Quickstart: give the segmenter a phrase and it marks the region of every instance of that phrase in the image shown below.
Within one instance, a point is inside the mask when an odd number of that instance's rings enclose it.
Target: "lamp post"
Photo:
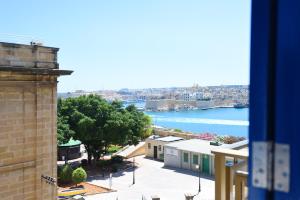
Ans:
[[[198,195],[201,191],[201,181],[200,177],[201,173],[200,166],[199,164],[195,166],[198,170],[199,186],[198,187]]]
[[[135,157],[133,157],[133,186],[135,183]]]
[[[133,181],[132,183],[134,186],[135,182],[135,156],[133,156],[133,161],[132,165],[133,169]],[[131,142],[130,140],[131,145],[134,145],[134,139],[132,134]]]

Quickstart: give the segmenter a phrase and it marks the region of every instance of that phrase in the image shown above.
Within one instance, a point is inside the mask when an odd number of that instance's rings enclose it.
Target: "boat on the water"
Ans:
[[[247,108],[248,106],[248,104],[242,103],[238,103],[234,105],[234,108],[240,109],[243,108]]]

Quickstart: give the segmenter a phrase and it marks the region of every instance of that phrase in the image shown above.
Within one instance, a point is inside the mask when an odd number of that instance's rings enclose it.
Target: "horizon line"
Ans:
[[[154,89],[162,89],[179,88],[177,89],[184,88],[192,88],[195,86],[188,86],[190,87],[184,86],[171,86],[169,87],[157,87],[139,88],[128,88],[110,89],[102,89],[92,90],[78,89],[71,91],[67,91],[57,92],[60,93],[66,93],[80,91],[89,92],[106,91],[112,91],[129,90],[137,90]],[[239,86],[250,86],[250,84],[227,84],[229,85],[223,84],[225,85],[208,85],[202,86],[198,85],[197,87],[201,88],[206,87],[222,87]]]

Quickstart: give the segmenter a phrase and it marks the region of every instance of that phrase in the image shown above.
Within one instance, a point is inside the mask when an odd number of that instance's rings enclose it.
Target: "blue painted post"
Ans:
[[[251,36],[251,52],[250,75],[250,104],[249,149],[250,153],[249,160],[249,176],[248,180],[249,192],[249,199],[273,199],[272,186],[270,179],[272,176],[272,153],[273,149],[272,145],[274,141],[275,105],[275,90],[276,54],[276,27],[277,21],[276,14],[277,0],[252,0],[252,13]],[[254,144],[257,147],[253,148]]]
[[[250,126],[249,131],[250,147],[249,170],[250,174],[249,181],[249,199],[300,199],[300,191],[298,183],[300,176],[300,162],[299,158],[300,148],[300,122],[299,118],[300,110],[300,25],[300,0],[252,0],[252,26],[251,49],[251,71],[250,94]],[[266,161],[268,178],[267,183],[267,187],[259,187],[259,177],[255,183],[257,174],[265,172],[264,168],[260,167],[261,161]],[[257,154],[259,148],[263,149],[263,143],[268,144],[269,148],[265,157]],[[254,146],[259,143],[260,145]]]
[[[276,113],[275,124],[276,134],[275,139],[276,143],[275,154],[275,160],[274,164],[275,168],[274,179],[274,199],[300,199],[300,191],[298,183],[300,179],[300,122],[299,118],[300,114],[300,50],[300,0],[278,0],[278,17],[277,34],[276,85]]]

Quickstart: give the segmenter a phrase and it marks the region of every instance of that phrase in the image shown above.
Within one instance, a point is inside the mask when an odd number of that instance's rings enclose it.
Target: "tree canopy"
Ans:
[[[133,105],[124,108],[121,102],[118,101],[114,101],[110,103],[96,95],[90,95],[86,96],[82,96],[74,98],[60,99],[58,102],[58,139],[59,143],[63,143],[67,141],[72,137],[77,140],[80,140],[85,147],[88,154],[89,164],[93,156],[97,160],[102,154],[106,153],[110,145],[119,145],[123,146],[129,144],[136,144],[143,138],[147,137],[148,130],[150,127],[151,121],[150,117],[141,112]]]
[[[57,120],[57,140],[59,145],[67,143],[74,134],[74,131],[70,129],[70,127],[68,123],[68,118],[67,116],[63,116],[59,111],[58,113]],[[62,104],[62,100],[60,98],[58,101],[58,109],[60,112],[61,108]]]

